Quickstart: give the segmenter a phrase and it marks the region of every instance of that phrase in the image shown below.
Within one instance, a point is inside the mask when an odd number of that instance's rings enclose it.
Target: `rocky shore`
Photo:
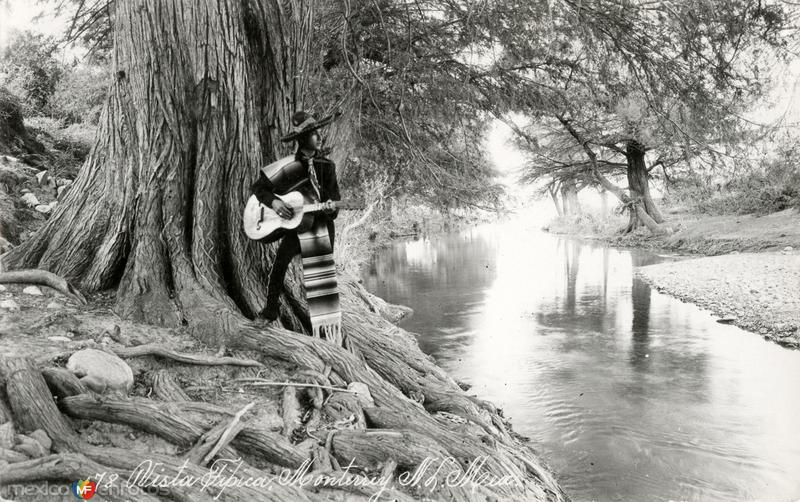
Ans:
[[[720,317],[720,322],[731,323],[787,347],[800,348],[800,251],[789,247],[780,252],[738,253],[677,261],[642,267],[636,273],[656,289],[709,310]]]

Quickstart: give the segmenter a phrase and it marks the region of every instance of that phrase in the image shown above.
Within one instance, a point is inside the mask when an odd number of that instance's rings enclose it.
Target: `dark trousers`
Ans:
[[[301,249],[298,237],[296,233],[289,233],[283,237],[276,252],[276,256],[269,275],[267,301],[267,305],[262,314],[265,317],[269,320],[274,320],[278,318],[279,304],[279,298],[284,289],[284,285],[285,275],[289,265],[294,257],[301,253]],[[328,232],[331,242],[331,249],[333,249],[335,234],[335,229],[333,221],[327,221]]]

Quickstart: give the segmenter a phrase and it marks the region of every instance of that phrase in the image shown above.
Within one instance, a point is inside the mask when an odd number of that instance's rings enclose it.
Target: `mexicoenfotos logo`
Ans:
[[[77,498],[82,499],[89,499],[93,497],[96,491],[97,483],[93,481],[87,480],[77,480],[72,483],[71,487],[73,495]]]

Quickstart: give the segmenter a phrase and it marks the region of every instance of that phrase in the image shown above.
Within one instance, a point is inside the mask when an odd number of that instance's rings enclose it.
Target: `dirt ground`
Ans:
[[[800,213],[792,208],[775,213],[761,216],[745,215],[708,216],[682,212],[677,212],[666,216],[669,223],[678,228],[676,232],[667,236],[652,236],[646,229],[627,236],[615,236],[604,239],[614,245],[657,248],[692,254],[717,255],[734,252],[778,251],[788,246],[800,249]]]

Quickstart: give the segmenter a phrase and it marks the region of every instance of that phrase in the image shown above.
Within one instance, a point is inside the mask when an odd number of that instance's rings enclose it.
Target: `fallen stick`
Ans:
[[[67,296],[75,299],[83,305],[87,304],[85,297],[74,287],[61,277],[48,271],[37,269],[29,269],[27,270],[21,270],[4,272],[0,273],[0,283],[11,283],[41,285],[49,287]]]
[[[317,384],[312,383],[290,382],[277,382],[254,378],[240,378],[233,381],[248,386],[261,386],[290,387],[317,388],[325,390],[348,393],[356,394],[357,392],[351,390]]]
[[[207,356],[194,354],[180,353],[157,344],[145,344],[132,347],[121,347],[112,349],[117,356],[125,358],[138,357],[152,355],[174,360],[182,363],[198,365],[228,365],[250,367],[263,367],[263,364],[255,360],[230,357],[225,357]]]
[[[254,406],[256,402],[251,402],[234,415],[232,419],[227,422],[222,422],[212,429],[202,435],[201,439],[183,456],[191,462],[201,466],[206,466],[220,450],[228,445],[245,426],[241,421],[242,416]]]

